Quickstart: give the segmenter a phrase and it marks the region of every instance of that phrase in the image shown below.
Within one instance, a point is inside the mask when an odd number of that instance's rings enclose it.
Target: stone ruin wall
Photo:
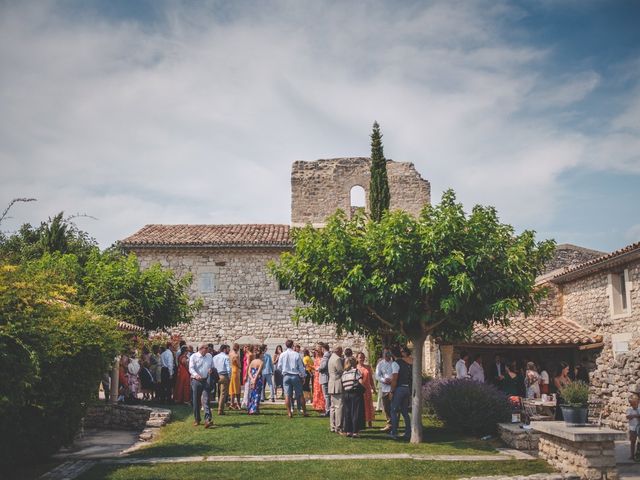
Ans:
[[[365,343],[361,336],[348,335],[338,336],[334,327],[303,322],[296,326],[291,319],[294,309],[298,304],[288,290],[280,290],[277,281],[267,272],[267,262],[277,260],[281,251],[274,249],[165,249],[133,249],[143,269],[155,263],[172,270],[180,276],[190,272],[195,277],[190,294],[204,299],[204,305],[191,323],[178,325],[171,330],[181,335],[190,344],[204,342],[219,345],[223,343],[231,344],[241,336],[250,335],[262,340],[278,339],[277,343],[283,343],[282,339],[291,338],[304,348],[315,347],[319,341],[328,342],[333,347],[336,342],[355,351],[364,349]],[[198,288],[198,274],[214,272],[216,292],[212,293],[199,293]],[[273,352],[274,345],[270,345],[270,351]]]
[[[561,244],[556,246],[553,258],[545,265],[545,272],[549,272],[566,266],[574,266],[602,256],[607,253],[568,244]]]
[[[368,199],[371,159],[362,157],[311,161],[295,161],[292,167],[291,184],[292,195],[291,204],[291,226],[300,226],[310,223],[317,226],[323,225],[327,217],[333,214],[338,209],[351,212],[351,188],[357,185],[362,186]],[[430,202],[430,183],[422,178],[412,163],[387,161],[387,169],[390,193],[390,210],[401,209],[417,216],[425,204]]]
[[[604,402],[605,408],[603,417],[612,428],[625,429],[627,423],[625,412],[628,405],[628,396],[631,391],[637,391],[640,387],[640,262],[636,261],[625,266],[629,271],[629,275],[632,286],[631,295],[631,312],[630,316],[612,318],[610,310],[607,271],[599,272],[563,285],[564,316],[581,324],[595,332],[603,335],[604,347],[596,359],[596,369],[589,374],[593,396]],[[629,352],[614,355],[611,335],[618,333],[632,333],[632,340],[629,344]]]

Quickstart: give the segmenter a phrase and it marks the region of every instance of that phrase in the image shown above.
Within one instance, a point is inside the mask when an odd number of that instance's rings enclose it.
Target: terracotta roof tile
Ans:
[[[549,345],[581,345],[598,343],[602,341],[602,336],[591,331],[570,320],[560,317],[546,317],[532,316],[514,318],[508,326],[493,325],[487,326],[480,324],[476,324],[470,339],[465,344],[505,345],[534,345],[538,346]]]
[[[137,232],[121,241],[121,245],[125,247],[197,246],[238,247],[265,246],[291,246],[289,225],[279,224],[241,224],[219,225],[167,225],[154,224],[147,225]]]
[[[118,329],[126,331],[138,332],[140,333],[144,332],[144,328],[124,321],[118,321]]]
[[[237,224],[235,225],[147,225],[137,232],[123,240],[121,244],[126,247],[198,246],[235,247],[270,247],[281,246],[286,247],[291,245],[289,234],[289,225],[269,224]]]

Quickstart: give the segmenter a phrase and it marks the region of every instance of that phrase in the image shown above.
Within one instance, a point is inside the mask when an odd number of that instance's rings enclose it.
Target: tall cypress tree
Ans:
[[[376,222],[380,221],[384,212],[389,210],[390,201],[390,197],[386,164],[386,160],[384,156],[380,130],[378,122],[374,122],[371,137],[371,166],[370,173],[369,204],[371,219]]]

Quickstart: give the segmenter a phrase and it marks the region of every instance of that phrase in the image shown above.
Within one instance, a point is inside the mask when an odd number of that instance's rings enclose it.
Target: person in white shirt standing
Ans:
[[[167,342],[166,348],[161,355],[161,385],[160,390],[161,394],[160,399],[161,402],[170,403],[172,396],[172,381],[174,373],[174,369],[175,363],[173,351],[173,346],[171,342]]]
[[[390,349],[385,348],[383,352],[383,358],[377,363],[375,375],[380,385],[379,395],[382,399],[383,410],[386,418],[386,424],[382,431],[386,432],[390,431],[392,427],[391,422],[392,381],[393,375],[393,359]]]
[[[218,402],[218,415],[225,415],[224,410],[227,401],[229,382],[230,384],[231,367],[229,353],[230,349],[229,345],[224,344],[220,346],[220,351],[213,359],[213,365],[217,372],[219,377],[218,382],[219,401]]]
[[[301,413],[306,417],[308,416],[305,405],[301,398],[303,394],[302,385],[302,380],[306,374],[302,359],[299,354],[292,349],[293,345],[293,340],[286,340],[286,350],[279,357],[277,368],[282,371],[283,377],[283,385],[285,393],[285,403],[287,410],[288,417],[292,418],[292,409],[294,400],[297,399],[301,408]]]
[[[474,361],[469,368],[468,373],[471,379],[478,382],[483,383],[485,382],[485,375],[484,370],[482,366],[482,356],[478,354],[474,356]]]
[[[208,352],[208,348],[207,344],[201,344],[198,348],[198,352],[194,353],[189,359],[189,371],[191,378],[192,401],[194,417],[194,426],[198,426],[201,421],[201,401],[204,407],[205,421],[204,428],[209,428],[212,424],[212,419],[209,399],[210,389],[208,381],[209,376],[212,372],[213,364],[213,358]]]
[[[467,366],[467,363],[469,359],[469,354],[465,351],[460,352],[460,358],[455,366],[456,374],[456,378],[461,379],[468,379],[469,377]]]

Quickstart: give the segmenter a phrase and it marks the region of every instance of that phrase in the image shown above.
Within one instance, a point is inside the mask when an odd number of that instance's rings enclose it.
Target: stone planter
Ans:
[[[587,424],[588,411],[588,407],[575,407],[567,405],[561,405],[560,407],[562,411],[564,422],[569,426],[579,426]]]

